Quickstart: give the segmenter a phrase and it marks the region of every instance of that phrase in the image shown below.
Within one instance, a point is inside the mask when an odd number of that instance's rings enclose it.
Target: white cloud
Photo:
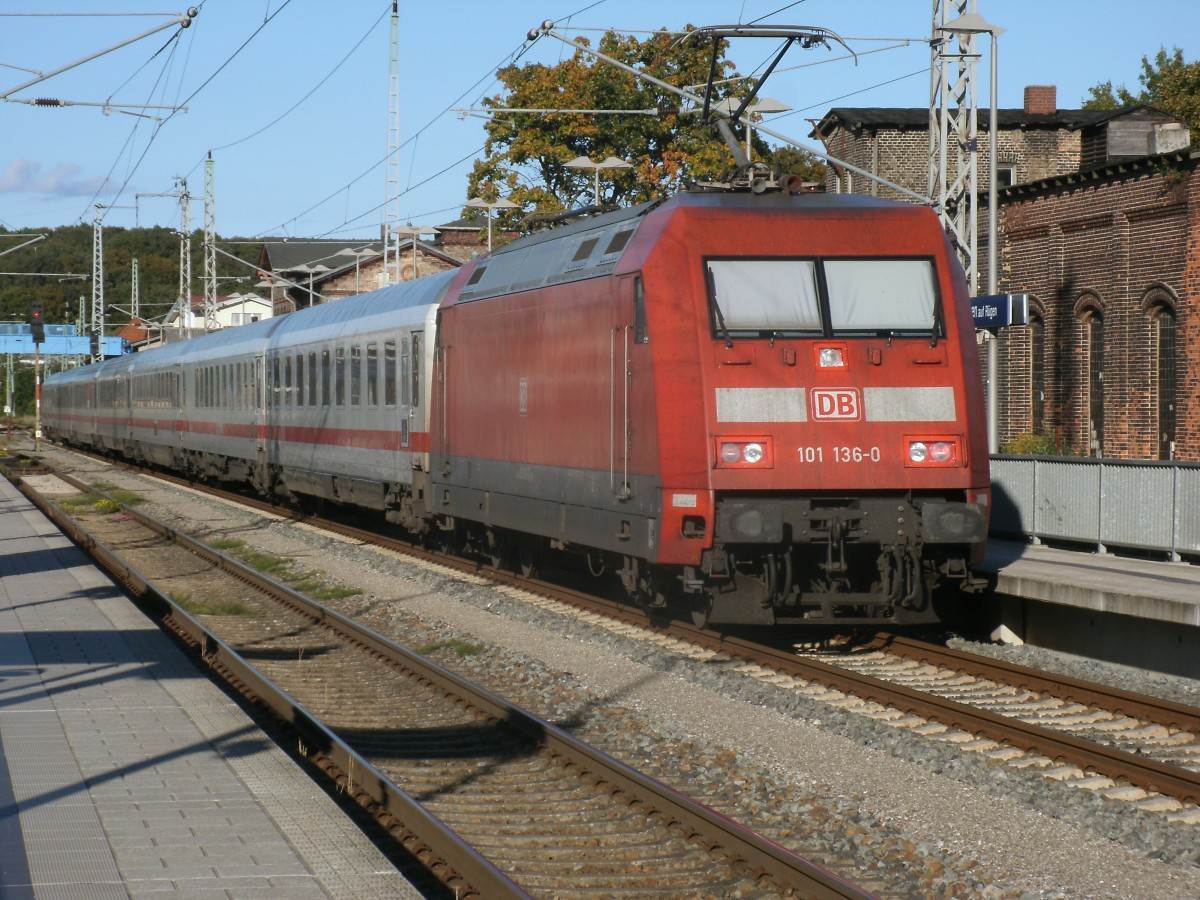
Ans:
[[[44,173],[40,162],[26,159],[18,159],[8,164],[0,176],[0,193],[28,193],[75,197],[93,194],[106,185],[106,180],[97,176],[80,176],[80,166],[70,163],[60,163]]]

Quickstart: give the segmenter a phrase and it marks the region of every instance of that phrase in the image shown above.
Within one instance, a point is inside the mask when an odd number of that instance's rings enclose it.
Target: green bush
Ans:
[[[1054,435],[1030,433],[1024,433],[1001,447],[1001,453],[1009,455],[1056,456],[1067,456],[1072,455],[1069,449],[1060,444]]]

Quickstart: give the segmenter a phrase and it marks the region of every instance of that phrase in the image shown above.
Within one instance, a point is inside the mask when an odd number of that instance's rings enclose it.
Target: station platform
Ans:
[[[1200,626],[1200,565],[1140,559],[1104,553],[1090,553],[994,539],[989,541],[987,555],[980,569],[996,577],[996,591],[1007,595],[1090,610],[1191,626]]]
[[[998,601],[993,638],[1015,640],[1191,678],[1200,678],[1200,653],[1196,652],[1200,622],[1200,566],[1104,553],[1091,553],[1012,541],[989,540],[987,556],[977,571],[994,576]]]
[[[99,570],[7,481],[0,477],[0,898],[140,897],[176,893],[200,897],[420,897],[407,881],[341,810]]]

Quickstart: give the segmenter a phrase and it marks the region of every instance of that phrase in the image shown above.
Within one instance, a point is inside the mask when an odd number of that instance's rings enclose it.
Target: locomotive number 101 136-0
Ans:
[[[881,461],[881,452],[879,447],[867,447],[837,445],[829,447],[809,446],[803,446],[798,448],[799,461],[806,463],[822,463],[828,461],[838,463],[877,463]]]

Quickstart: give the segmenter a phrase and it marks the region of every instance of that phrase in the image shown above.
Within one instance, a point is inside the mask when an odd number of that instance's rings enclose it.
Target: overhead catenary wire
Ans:
[[[187,105],[219,75],[267,26],[280,13],[291,4],[294,0],[284,0],[283,4],[249,35],[242,44],[231,54],[183,101],[183,105]],[[157,124],[146,146],[114,196],[114,201],[120,198],[129,184],[132,178],[145,159],[157,136],[165,125],[173,119],[176,113],[172,112]]]
[[[398,149],[402,150],[417,141],[419,137],[445,115],[455,110],[455,106],[465,97],[476,92],[480,85],[490,79],[494,81],[498,70],[520,58],[526,47],[526,41],[507,54],[500,62],[487,70],[487,74],[481,76],[401,143]],[[348,182],[328,194],[324,198],[303,211],[273,227],[256,232],[254,236],[263,236],[276,231],[282,231],[297,220],[328,202],[386,163],[391,153],[385,153],[381,158]],[[481,146],[467,156],[402,191],[401,195],[426,184],[431,180],[461,164],[464,160],[483,151]],[[356,221],[383,208],[391,198],[387,199],[347,220],[343,225]],[[333,230],[343,226],[338,225]]]

